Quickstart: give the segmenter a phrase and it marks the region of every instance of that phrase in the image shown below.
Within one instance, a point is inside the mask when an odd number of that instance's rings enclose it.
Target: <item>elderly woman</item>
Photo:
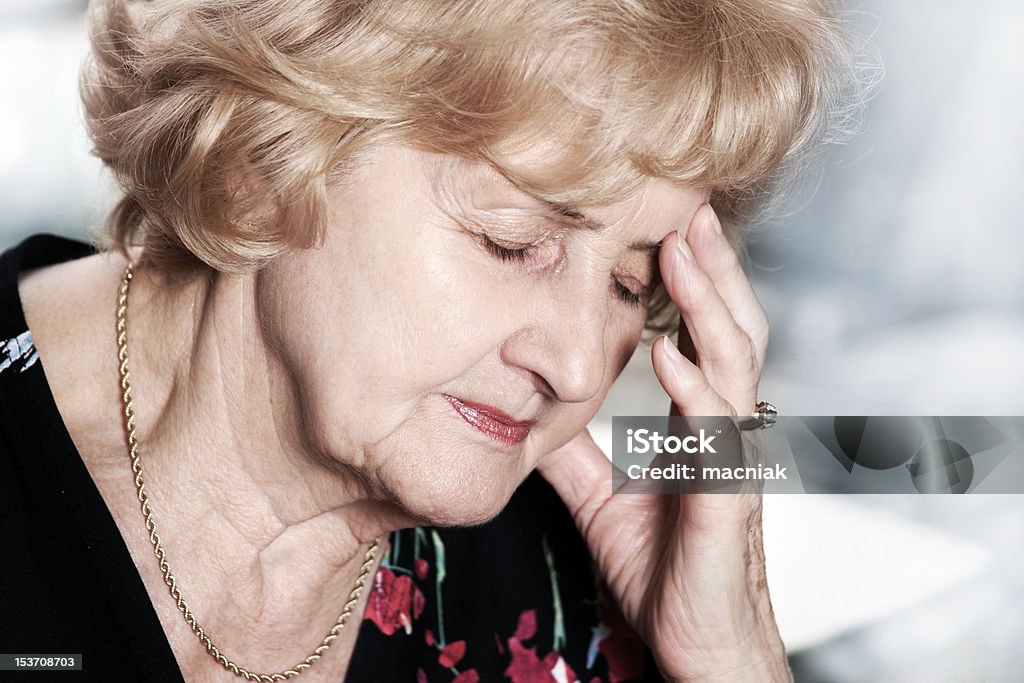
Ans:
[[[206,681],[302,679],[308,681],[779,681],[791,678],[766,587],[758,496],[613,494],[611,466],[585,429],[636,347],[682,318],[684,353],[664,335],[652,344],[653,368],[678,414],[736,416],[754,407],[768,333],[765,316],[737,259],[735,220],[811,148],[831,122],[841,38],[824,0],[352,1],[195,0],[143,3],[101,0],[92,9],[93,60],[83,79],[85,110],[96,153],[111,168],[123,193],[106,228],[106,251],[51,237],[34,237],[2,257],[0,420],[4,611],[0,642],[4,651],[81,653],[83,672],[93,680]]]

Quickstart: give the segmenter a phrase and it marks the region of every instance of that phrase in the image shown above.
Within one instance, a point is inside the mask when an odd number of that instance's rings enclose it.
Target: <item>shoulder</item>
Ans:
[[[93,330],[85,323],[103,302],[113,310],[114,301],[98,302],[81,270],[93,269],[99,257],[89,244],[50,235],[33,236],[0,255],[0,448],[9,465],[16,466],[27,476],[35,477],[46,463],[78,461],[83,446],[110,441],[109,430],[96,432],[96,437],[81,438],[81,434],[91,434],[88,418],[95,410],[94,387],[100,370],[116,371],[116,357],[106,361],[95,352],[96,345],[90,342],[104,333],[113,335],[113,323],[93,322]],[[75,424],[87,426],[77,431],[79,439],[72,439]]]
[[[88,447],[94,435],[105,443],[109,430],[99,418],[100,407],[95,389],[111,383],[109,378],[117,376],[117,359],[108,349],[115,335],[114,316],[118,283],[124,264],[123,256],[98,253],[88,244],[50,236],[32,237],[3,256],[0,265],[0,308],[7,312],[11,330],[20,327],[32,342],[35,363],[45,369],[44,381],[79,447]]]
[[[87,255],[92,251],[86,244],[49,235],[38,235],[29,238],[0,254],[0,377],[8,377],[26,372],[38,364],[39,358],[32,332],[26,320],[18,283],[25,272],[32,269],[44,268],[53,263],[57,263]]]
[[[26,320],[19,288],[22,281],[28,273],[45,271],[56,265],[83,258],[94,252],[88,244],[51,235],[37,235],[28,238],[0,254],[0,337],[7,339],[16,337],[29,329]]]
[[[49,235],[37,235],[29,238],[0,254],[0,437],[0,447],[7,453],[25,451],[29,434],[43,430],[51,433],[61,420],[54,408],[39,354],[34,330],[28,324],[19,290],[19,279],[27,270],[44,268],[89,254],[92,250],[86,244]]]
[[[36,313],[27,305],[31,324],[27,323],[18,281],[32,279],[40,285],[37,297],[53,290],[55,299],[66,293],[72,306],[81,305],[86,295],[64,285],[63,268],[89,261],[94,251],[88,244],[46,235],[33,237],[0,254],[0,536],[5,544],[0,556],[0,583],[6,588],[4,609],[19,619],[0,619],[0,641],[15,651],[29,652],[43,644],[58,652],[83,653],[88,668],[112,680],[182,681],[178,668],[126,547],[108,510],[65,427],[52,394],[47,356],[36,351]],[[62,289],[48,290],[44,282],[53,273]],[[55,301],[51,311],[68,311]]]
[[[116,283],[124,266],[124,258],[110,253],[99,253],[85,243],[45,235],[31,238],[3,256],[11,261],[3,265],[0,284],[0,297],[17,300],[28,328],[37,340],[46,334],[53,334],[54,328],[76,331],[76,323],[87,318],[93,311],[109,308],[114,296],[101,297],[99,292],[108,292],[110,282]]]

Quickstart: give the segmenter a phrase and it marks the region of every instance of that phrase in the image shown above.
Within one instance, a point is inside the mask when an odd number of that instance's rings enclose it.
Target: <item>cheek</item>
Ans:
[[[390,302],[390,307],[398,314],[389,317],[389,323],[402,337],[404,347],[410,349],[419,348],[421,354],[430,358],[435,370],[451,379],[475,364],[500,344],[511,321],[506,292],[495,280],[493,274],[484,272],[477,265],[458,258],[446,239],[425,245],[415,263],[405,264],[404,272],[394,271],[377,295],[381,300]]]
[[[483,264],[459,257],[454,245],[431,229],[409,230],[402,240],[380,239],[369,231],[353,230],[351,240],[280,257],[262,272],[259,286],[260,308],[269,347],[277,351],[296,381],[311,430],[318,432],[318,440],[341,447],[337,440],[347,438],[346,446],[378,440],[398,428],[426,396],[459,377],[502,343],[514,318],[508,290]],[[354,425],[351,416],[362,416]]]
[[[636,309],[624,305],[618,301],[609,302],[610,311],[604,334],[604,345],[606,366],[602,396],[607,394],[612,384],[622,372],[637,349],[644,330],[646,318],[646,309]]]
[[[612,341],[609,345],[609,360],[610,364],[609,373],[614,381],[622,372],[637,349],[645,326],[645,316],[640,316],[635,320],[631,320],[623,324],[619,333],[615,334]]]

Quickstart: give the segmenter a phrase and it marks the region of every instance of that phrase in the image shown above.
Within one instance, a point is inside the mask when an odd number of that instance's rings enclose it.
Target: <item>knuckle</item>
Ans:
[[[684,275],[680,280],[679,285],[670,296],[680,309],[698,313],[702,313],[706,310],[709,297],[709,282],[701,274],[692,273]]]
[[[711,281],[706,273],[701,269],[694,265],[686,270],[685,280],[690,298],[703,298],[698,296],[705,293],[713,288]]]
[[[759,355],[754,345],[750,344],[744,357],[745,361],[745,365],[744,369],[746,374],[751,377],[757,378],[760,374],[760,370],[758,361]]]
[[[677,375],[678,381],[678,391],[683,394],[680,398],[688,399],[692,400],[702,398],[711,387],[706,373],[699,368],[693,367],[691,372],[686,372]]]
[[[727,361],[731,364],[735,363],[739,359],[746,358],[749,354],[751,343],[750,339],[744,331],[739,326],[734,324],[730,328],[728,332],[720,337],[721,340],[719,344],[714,345],[716,359],[720,361]]]
[[[717,257],[717,265],[724,271],[739,271],[740,276],[746,277],[742,271],[740,260],[737,251],[731,246],[727,246],[719,250]]]
[[[761,308],[755,318],[751,332],[751,338],[756,348],[763,350],[766,349],[770,339],[770,327],[767,316]]]

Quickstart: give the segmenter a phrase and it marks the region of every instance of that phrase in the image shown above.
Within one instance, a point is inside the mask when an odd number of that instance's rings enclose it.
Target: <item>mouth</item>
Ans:
[[[466,422],[480,431],[490,438],[506,445],[514,445],[525,440],[536,420],[527,420],[523,421],[515,420],[499,409],[492,406],[465,401],[443,393],[444,398]]]

